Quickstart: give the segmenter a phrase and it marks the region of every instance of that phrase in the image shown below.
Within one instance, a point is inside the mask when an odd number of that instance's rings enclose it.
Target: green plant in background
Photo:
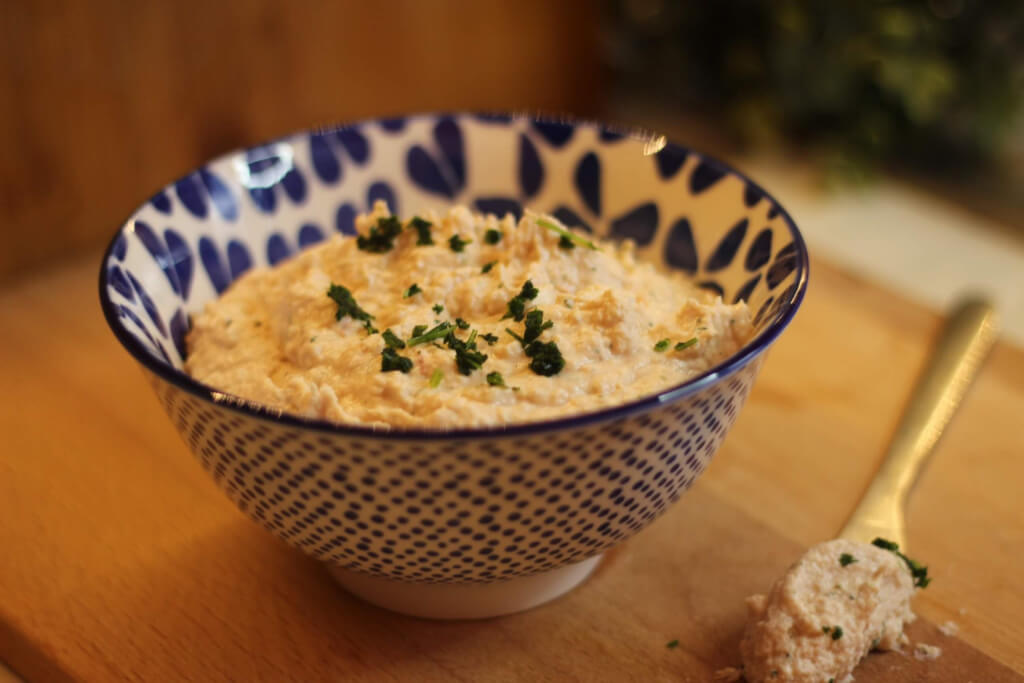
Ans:
[[[609,55],[621,82],[724,121],[737,138],[750,144],[782,139],[819,149],[830,169],[848,177],[861,177],[883,164],[906,165],[945,175],[970,172],[997,160],[1008,136],[1020,130],[1024,88],[1024,3],[1020,0],[933,0],[929,2],[886,2],[859,0],[789,0],[775,3],[738,0],[680,3],[669,0],[613,0],[608,7],[612,41]]]

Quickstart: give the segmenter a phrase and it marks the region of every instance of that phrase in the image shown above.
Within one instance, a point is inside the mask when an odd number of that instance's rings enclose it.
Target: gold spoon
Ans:
[[[879,470],[863,495],[858,505],[839,534],[840,538],[865,542],[881,537],[896,542],[905,552],[906,542],[904,507],[908,496],[924,464],[945,427],[949,423],[997,336],[997,320],[991,305],[983,299],[971,298],[963,301],[955,307],[916,386]]]

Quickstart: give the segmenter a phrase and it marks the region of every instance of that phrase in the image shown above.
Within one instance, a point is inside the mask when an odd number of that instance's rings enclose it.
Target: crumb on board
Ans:
[[[936,659],[941,656],[942,652],[940,647],[924,643],[917,643],[914,647],[913,654],[916,659],[920,661],[931,661]]]
[[[961,607],[957,610],[960,616],[964,616],[968,614],[968,609],[965,607]]]
[[[938,630],[944,635],[948,637],[955,637],[959,631],[959,625],[954,620],[947,620],[947,621],[938,626]]]
[[[713,678],[715,682],[728,683],[734,683],[742,679],[742,672],[739,668],[731,667],[725,667],[714,672]]]

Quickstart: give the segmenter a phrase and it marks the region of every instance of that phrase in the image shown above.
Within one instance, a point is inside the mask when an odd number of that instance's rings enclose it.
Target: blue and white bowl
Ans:
[[[206,470],[243,512],[271,532],[328,565],[347,588],[385,607],[428,617],[479,617],[511,612],[544,602],[582,581],[604,551],[636,533],[669,508],[703,471],[737,416],[768,349],[794,316],[807,287],[807,249],[793,221],[771,196],[743,175],[708,157],[659,138],[587,123],[502,115],[430,114],[360,123],[301,133],[213,160],[157,193],[122,225],[102,260],[99,297],[110,328],[143,368],[171,420]],[[739,353],[697,378],[653,395],[592,413],[502,428],[383,431],[317,421],[269,410],[195,381],[182,370],[188,319],[249,268],[276,263],[335,232],[353,235],[353,218],[380,198],[401,216],[462,202],[481,211],[519,214],[525,205],[611,239],[633,238],[640,255],[685,272],[729,302],[745,299],[754,313],[757,335]]]

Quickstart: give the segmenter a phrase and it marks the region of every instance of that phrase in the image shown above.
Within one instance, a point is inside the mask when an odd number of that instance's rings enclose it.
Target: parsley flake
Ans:
[[[537,219],[536,222],[540,226],[550,230],[560,235],[562,239],[570,241],[593,250],[600,250],[593,242],[577,235],[545,219]]]
[[[449,246],[453,252],[463,252],[466,245],[472,242],[472,240],[465,240],[458,235],[453,235],[449,240]]]
[[[398,336],[394,334],[390,328],[382,332],[382,337],[388,347],[394,349],[402,349],[406,347],[405,342],[401,340]]]
[[[443,322],[428,331],[416,334],[407,341],[407,346],[411,347],[443,338],[450,333],[452,326],[449,322]],[[419,331],[420,328],[425,326],[418,326],[413,332]]]
[[[487,374],[486,379],[488,385],[500,387],[506,387],[503,377],[500,372],[495,371]]]
[[[466,321],[460,317],[455,318],[455,323],[458,328],[464,330],[469,328],[470,324]]]
[[[695,336],[693,338],[677,343],[674,348],[675,351],[681,351],[691,347],[697,344],[698,340]]]
[[[522,321],[525,314],[525,309],[527,301],[534,299],[540,291],[533,285],[532,280],[527,280],[524,284],[519,294],[510,300],[507,305],[507,312],[501,319],[512,318],[517,321]]]
[[[556,343],[552,341],[550,342],[533,341],[526,347],[524,352],[526,356],[532,358],[530,365],[531,370],[540,376],[552,376],[558,374],[564,367],[565,361]]]
[[[411,337],[417,337],[421,335],[428,330],[428,325],[424,325],[420,324],[422,325],[417,325],[413,328],[412,332]]]
[[[440,368],[436,368],[433,372],[429,380],[429,386],[432,388],[437,388],[440,384],[443,378],[444,373]]]
[[[482,266],[481,273],[485,274],[490,272],[497,263],[497,261],[491,261]]]
[[[401,222],[395,216],[383,216],[378,219],[376,226],[372,226],[368,235],[360,235],[357,239],[357,248],[373,253],[383,253],[391,250],[394,245],[394,240],[402,231]]]
[[[562,235],[559,240],[558,245],[561,248],[565,250],[570,250],[574,249],[576,245],[571,239],[564,235]]]
[[[546,321],[543,320],[543,312],[537,308],[525,315],[525,329],[522,342],[528,344],[539,338],[543,331],[552,327],[554,323],[550,320]]]
[[[670,339],[666,338],[657,342],[653,347],[654,351],[658,352],[662,352],[668,349],[668,348],[671,343]]]
[[[460,340],[450,331],[444,339],[446,345],[456,352],[456,365],[460,373],[464,375],[470,375],[474,370],[479,369],[489,356],[477,350],[475,342],[472,337],[467,341]]]
[[[403,293],[403,298],[408,298],[422,292],[422,289],[416,283],[412,283]]]
[[[669,641],[665,646],[669,649],[674,649],[678,647],[680,643],[678,639],[676,639]]]
[[[932,580],[928,576],[928,569],[899,551],[899,545],[895,543],[882,538],[876,538],[871,542],[875,546],[892,552],[901,558],[907,565],[914,580],[914,585],[919,588],[926,588]]]
[[[489,345],[492,345],[500,339],[495,334],[486,333],[482,335],[481,334],[481,338],[488,342]]]
[[[435,304],[432,308],[432,310],[436,313],[434,314],[439,314],[444,310],[444,306],[440,304]]]
[[[417,231],[418,235],[416,244],[419,246],[428,246],[434,244],[431,234],[432,223],[415,215],[410,222],[409,227]]]
[[[489,229],[485,232],[484,239],[485,243],[492,245],[496,244],[502,240],[503,234],[500,230],[494,229]]]
[[[839,558],[839,562],[841,566],[845,567],[858,561],[850,553],[842,553]]]
[[[843,637],[843,629],[839,626],[834,626],[832,629],[831,636],[832,640],[837,640]]]
[[[343,286],[331,283],[326,295],[333,300],[337,305],[336,320],[340,321],[343,317],[348,316],[363,322],[365,328],[369,334],[377,333],[377,329],[372,324],[373,316],[361,308],[357,303],[349,290]]]
[[[381,353],[381,372],[398,371],[404,373],[408,373],[413,366],[413,361],[407,357],[401,356],[391,347],[385,347]]]

